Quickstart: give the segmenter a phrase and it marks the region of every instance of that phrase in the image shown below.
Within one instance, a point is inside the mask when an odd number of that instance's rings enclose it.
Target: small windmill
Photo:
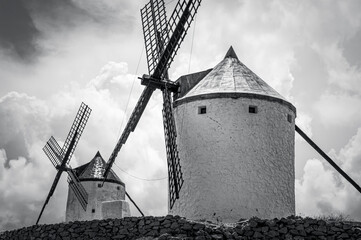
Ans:
[[[126,141],[129,135],[135,128],[152,94],[155,89],[160,89],[163,94],[163,120],[169,180],[169,202],[171,209],[175,202],[179,197],[179,192],[183,183],[183,179],[177,147],[176,140],[177,135],[175,124],[171,96],[171,92],[178,92],[178,85],[168,79],[168,70],[187,32],[201,2],[201,0],[179,0],[168,22],[167,23],[164,0],[150,0],[141,11],[141,15],[149,75],[144,75],[141,79],[141,84],[146,86],[141,95],[120,138],[108,160],[106,169],[104,173],[105,179],[109,172],[122,146]]]
[[[81,135],[84,129],[89,117],[91,110],[86,104],[82,103],[79,109],[62,149],[52,135],[44,147],[43,150],[50,160],[56,169],[57,173],[47,197],[37,220],[36,225],[38,223],[46,206],[54,192],[61,176],[64,171],[68,173],[68,181],[69,185],[74,192],[76,196],[84,210],[86,210],[88,198],[88,195],[75,173],[69,164],[71,158]]]

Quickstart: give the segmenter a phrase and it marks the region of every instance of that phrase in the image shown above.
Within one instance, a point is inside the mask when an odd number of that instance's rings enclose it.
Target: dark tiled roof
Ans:
[[[98,151],[92,160],[88,163],[78,167],[73,170],[75,170],[78,177],[81,181],[94,181],[104,180],[103,174],[105,170],[106,163]],[[109,173],[106,181],[109,182],[115,182],[120,184],[124,186],[124,184],[120,179],[114,172],[112,169]]]

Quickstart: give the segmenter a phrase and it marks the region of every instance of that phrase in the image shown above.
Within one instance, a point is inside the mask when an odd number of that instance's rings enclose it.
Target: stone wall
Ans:
[[[232,224],[225,224],[219,225],[208,222],[200,222],[190,221],[180,217],[169,215],[165,217],[130,217],[122,219],[111,219],[64,223],[49,225],[36,225],[29,227],[0,233],[0,239],[31,239],[35,240],[40,239],[124,239],[155,239],[164,240],[169,239],[176,240],[197,239],[195,240],[210,239],[361,239],[361,223],[329,222],[308,218],[292,217],[269,220],[263,220],[256,218],[245,220]]]

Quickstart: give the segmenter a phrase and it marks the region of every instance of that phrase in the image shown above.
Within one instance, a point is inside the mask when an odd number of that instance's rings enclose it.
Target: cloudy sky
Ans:
[[[56,173],[55,169],[41,150],[51,134],[62,144],[65,139],[77,110],[83,100],[93,111],[71,162],[73,168],[89,161],[99,149],[105,160],[109,156],[143,88],[137,78],[147,72],[139,10],[147,1],[115,0],[63,0],[1,0],[0,8],[0,230],[16,228],[34,224]],[[297,124],[313,138],[356,182],[361,183],[361,1],[231,0],[224,1],[204,0],[183,44],[170,70],[170,77],[175,80],[181,75],[214,67],[232,44],[240,60],[295,105],[298,111]],[[158,91],[153,96],[136,130],[118,156],[114,169],[126,184],[127,190],[147,215],[165,215],[167,211],[167,175],[161,110],[162,98]],[[297,214],[304,216],[342,214],[361,221],[361,195],[337,173],[300,138],[296,136],[296,202]],[[40,222],[51,223],[63,221],[67,194],[65,173]],[[169,17],[176,1],[165,0]],[[137,211],[132,207],[132,212],[137,215]]]

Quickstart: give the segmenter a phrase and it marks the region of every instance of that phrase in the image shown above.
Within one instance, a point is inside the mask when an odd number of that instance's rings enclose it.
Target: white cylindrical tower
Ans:
[[[120,218],[130,216],[129,204],[125,200],[125,185],[112,170],[109,172],[108,176],[103,185],[104,180],[103,175],[106,164],[99,152],[97,152],[93,159],[88,163],[74,169],[81,183],[84,187],[88,195],[88,202],[86,210],[85,212],[71,188],[68,189],[68,195],[66,211],[66,222],[73,221],[80,221],[97,219],[116,218]]]
[[[295,214],[294,171],[294,140],[296,108],[243,64],[239,61],[231,46],[224,59],[214,69],[182,77],[178,80],[181,87],[181,91],[174,103],[178,145],[184,181],[180,194],[180,198],[176,201],[170,213],[193,219],[202,219],[225,222],[234,222],[240,219],[255,216],[263,218],[281,217]]]

